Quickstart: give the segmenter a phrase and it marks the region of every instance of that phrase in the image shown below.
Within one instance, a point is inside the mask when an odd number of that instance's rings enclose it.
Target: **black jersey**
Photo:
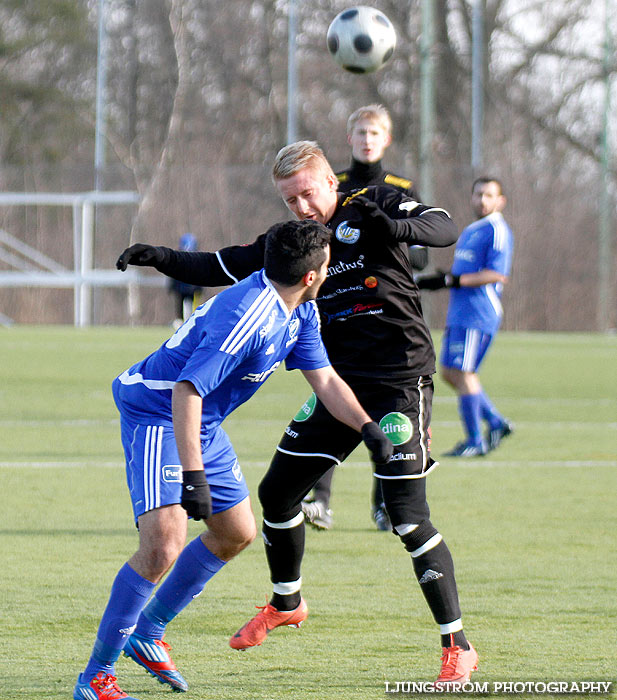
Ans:
[[[406,247],[417,244],[444,248],[456,241],[458,231],[446,211],[426,206],[389,187],[367,187],[348,196],[340,193],[337,209],[327,225],[332,230],[331,261],[317,300],[322,322],[322,336],[332,364],[343,377],[369,377],[375,380],[395,380],[432,374],[435,370],[435,355],[429,331],[422,315],[419,291],[413,279]],[[262,234],[251,244],[224,248],[214,253],[187,253],[165,249],[165,261],[156,265],[159,271],[184,281],[202,286],[218,286],[237,281],[263,267],[266,234]],[[375,221],[356,198],[360,195],[377,203],[380,209],[396,222],[396,231],[386,235],[377,229]]]
[[[420,201],[419,196],[413,181],[388,171],[384,170],[381,160],[373,163],[365,163],[352,159],[351,167],[335,174],[339,182],[338,191],[347,193],[366,186],[380,186],[385,185],[394,187],[413,199]]]
[[[367,186],[386,186],[393,187],[416,201],[421,201],[413,181],[384,170],[381,160],[373,163],[363,163],[352,158],[351,168],[335,174],[338,180],[338,191],[348,193]],[[426,268],[429,261],[426,246],[409,246],[409,257],[413,269],[419,271]]]

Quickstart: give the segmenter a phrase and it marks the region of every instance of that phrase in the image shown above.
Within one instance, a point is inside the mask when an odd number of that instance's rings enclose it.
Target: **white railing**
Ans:
[[[74,288],[74,325],[80,327],[90,326],[92,319],[92,288],[125,286],[130,289],[136,285],[160,287],[166,285],[163,278],[142,275],[132,269],[122,274],[113,269],[93,269],[93,252],[95,209],[97,205],[133,205],[139,202],[139,193],[128,191],[95,191],[76,193],[0,193],[0,206],[70,206],[73,210],[73,269],[64,266],[5,231],[0,231],[0,260],[20,269],[0,272],[0,287],[21,287]]]

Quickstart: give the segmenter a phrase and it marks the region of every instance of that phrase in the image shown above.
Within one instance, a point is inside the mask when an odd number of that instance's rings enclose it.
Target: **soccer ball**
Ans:
[[[336,62],[340,64],[345,70],[355,73],[367,73],[375,71],[383,67],[393,54],[396,44],[396,35],[393,25],[385,14],[374,8],[366,6],[356,6],[343,11],[336,16],[328,28],[327,37],[328,50]]]

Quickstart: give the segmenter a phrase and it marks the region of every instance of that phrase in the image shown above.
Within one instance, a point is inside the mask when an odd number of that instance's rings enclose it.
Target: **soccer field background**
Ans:
[[[433,415],[433,454],[442,464],[427,480],[432,519],[453,551],[466,631],[481,657],[475,682],[616,680],[617,604],[617,337],[592,334],[500,333],[480,375],[491,398],[516,425],[516,433],[487,457],[464,461],[438,456],[462,437],[455,397],[437,378]],[[109,386],[114,376],[153,350],[171,333],[167,328],[118,328],[14,327],[0,330],[0,473],[2,482],[0,597],[0,700],[66,700],[89,655],[115,573],[137,546],[124,472],[118,421]],[[242,653],[228,648],[228,637],[251,616],[271,592],[261,538],[227,566],[167,629],[175,661],[190,685],[186,700],[369,700],[400,696],[385,694],[386,682],[434,680],[439,669],[439,635],[414,577],[410,558],[394,535],[376,531],[370,517],[370,465],[362,446],[335,475],[333,497],[334,529],[323,533],[308,529],[303,579],[310,615],[301,630],[277,629],[261,647]],[[238,454],[258,516],[257,486],[285,425],[310,392],[300,373],[278,370],[251,401],[229,418],[225,425]],[[141,700],[169,698],[171,692],[123,657],[116,666],[120,687]],[[197,536],[201,525],[191,522],[189,537]]]

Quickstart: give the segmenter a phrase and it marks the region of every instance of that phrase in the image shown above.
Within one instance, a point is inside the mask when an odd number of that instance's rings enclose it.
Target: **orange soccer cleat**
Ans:
[[[287,626],[299,628],[308,615],[308,606],[302,598],[298,607],[290,611],[279,611],[269,603],[264,606],[255,606],[261,611],[236,632],[231,638],[229,643],[232,648],[239,650],[244,650],[250,647],[261,645],[266,638],[270,631],[280,626]]]
[[[443,654],[441,658],[442,664],[440,675],[435,683],[436,686],[451,683],[464,683],[470,680],[472,671],[477,670],[478,654],[474,648],[470,643],[468,651],[459,646],[454,646],[443,649]]]
[[[89,682],[85,682],[80,675],[74,689],[73,696],[74,700],[137,700],[120,689],[116,682],[116,677],[101,670],[97,675],[92,678]]]

